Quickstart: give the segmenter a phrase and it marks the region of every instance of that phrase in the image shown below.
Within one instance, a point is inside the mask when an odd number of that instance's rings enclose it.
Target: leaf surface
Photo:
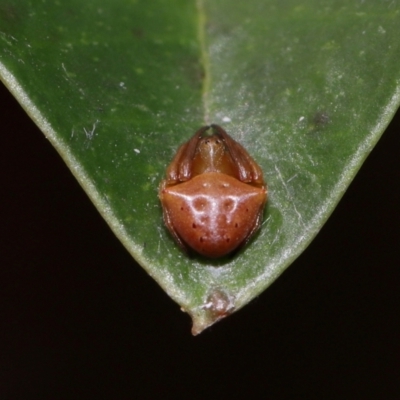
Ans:
[[[0,74],[3,81],[53,144],[115,233],[134,257],[179,305],[193,317],[195,335],[222,317],[241,308],[270,285],[307,246],[326,220],[394,114],[400,101],[400,41],[400,4],[396,1],[363,2],[307,0],[303,1],[249,0],[245,2],[167,0],[107,1],[103,0],[44,2],[0,0]],[[216,261],[187,256],[181,252],[163,226],[161,209],[157,196],[158,186],[178,146],[189,138],[204,123],[219,123],[249,151],[262,167],[269,187],[269,199],[261,231],[248,246],[232,257]]]

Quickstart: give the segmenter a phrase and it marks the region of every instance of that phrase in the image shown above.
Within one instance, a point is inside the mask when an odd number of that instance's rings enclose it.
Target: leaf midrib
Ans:
[[[200,47],[200,61],[203,71],[202,93],[203,113],[204,124],[207,125],[211,123],[209,119],[210,114],[209,99],[209,91],[211,83],[210,64],[209,52],[207,51],[205,25],[206,27],[206,16],[204,4],[204,0],[196,0],[196,6],[198,14],[197,35]]]

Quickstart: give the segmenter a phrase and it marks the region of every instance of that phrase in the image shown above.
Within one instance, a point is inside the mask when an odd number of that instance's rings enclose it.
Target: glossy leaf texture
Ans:
[[[0,0],[0,73],[3,81],[56,148],[112,229],[133,256],[173,299],[193,318],[195,335],[219,319],[241,308],[271,284],[311,241],[330,214],[394,114],[400,102],[400,2],[395,0],[368,2],[341,0],[276,1],[252,0],[237,2],[225,0],[138,0],[45,2],[22,0]],[[157,196],[158,186],[178,146],[189,138],[204,123],[218,123],[244,146],[263,168],[269,189],[269,200],[261,230],[248,246],[233,256],[218,261],[186,256],[180,251],[163,225],[161,207]]]

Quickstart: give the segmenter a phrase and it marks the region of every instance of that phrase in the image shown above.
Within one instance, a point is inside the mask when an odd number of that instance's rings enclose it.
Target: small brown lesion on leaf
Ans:
[[[211,294],[207,298],[206,303],[203,307],[203,309],[208,310],[215,318],[220,319],[225,317],[234,311],[234,307],[233,300],[234,300],[232,296],[230,296],[225,292],[220,289],[214,289]]]
[[[316,128],[321,128],[327,125],[331,120],[329,115],[327,111],[325,110],[319,110],[314,114],[313,119],[313,123]]]
[[[307,132],[312,136],[321,134],[327,127],[332,121],[331,114],[325,109],[319,109],[310,115],[306,120]]]
[[[235,309],[234,297],[220,288],[213,288],[209,294],[206,298],[204,303],[201,308],[201,316],[197,315],[192,315],[193,322],[192,333],[194,336],[200,333],[209,326],[233,313]]]

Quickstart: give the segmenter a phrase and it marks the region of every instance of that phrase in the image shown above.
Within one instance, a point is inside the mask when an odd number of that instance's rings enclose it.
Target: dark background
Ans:
[[[56,152],[5,88],[0,86],[1,117],[0,176],[1,187],[0,268],[0,399],[153,398],[203,399],[207,398],[320,399],[400,399],[400,325],[400,222],[399,113],[366,162],[330,219],[310,246],[284,274],[263,294],[242,310],[196,337],[190,335],[190,319],[179,308],[135,262],[111,232]]]

